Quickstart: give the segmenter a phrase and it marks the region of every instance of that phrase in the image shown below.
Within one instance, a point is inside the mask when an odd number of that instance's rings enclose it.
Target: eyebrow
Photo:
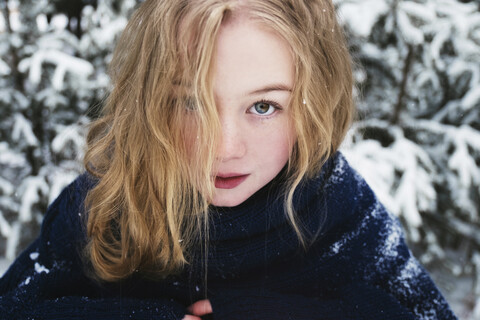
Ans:
[[[286,91],[291,92],[292,90],[292,88],[291,87],[281,83],[277,83],[279,84],[274,84],[268,85],[264,87],[257,89],[248,93],[248,95],[255,95],[262,94],[273,91]]]
[[[263,94],[274,91],[281,91],[292,92],[292,88],[289,86],[285,84],[279,83],[275,84],[271,84],[252,91],[246,94],[247,95],[256,95]],[[184,87],[179,83],[175,83],[174,81],[173,85],[179,87]]]

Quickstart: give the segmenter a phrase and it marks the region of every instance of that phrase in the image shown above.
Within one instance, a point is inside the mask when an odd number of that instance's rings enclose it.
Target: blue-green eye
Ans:
[[[270,102],[264,101],[260,101],[255,103],[249,108],[249,112],[253,113],[254,114],[265,116],[273,114],[277,109],[279,109],[277,106]]]

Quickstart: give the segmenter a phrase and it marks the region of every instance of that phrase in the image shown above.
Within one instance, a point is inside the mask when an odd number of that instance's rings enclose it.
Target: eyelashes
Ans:
[[[249,108],[247,112],[253,114],[261,116],[268,116],[272,115],[278,111],[278,110],[282,110],[282,108],[277,102],[269,100],[265,100],[261,100],[256,102]]]
[[[283,107],[278,103],[272,100],[263,99],[254,103],[247,109],[246,113],[252,114],[263,117],[267,117],[272,115],[279,111],[279,110],[283,110]],[[195,98],[191,97],[183,97],[183,98],[174,100],[174,103],[178,103],[187,111],[197,111],[197,106]]]

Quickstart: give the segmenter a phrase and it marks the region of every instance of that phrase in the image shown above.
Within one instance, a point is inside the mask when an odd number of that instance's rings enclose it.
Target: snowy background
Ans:
[[[480,2],[475,0],[334,0],[340,17],[347,31],[356,66],[358,117],[342,149],[352,164],[362,173],[385,205],[400,218],[405,228],[409,243],[418,259],[428,268],[461,319],[480,319],[480,50]],[[47,206],[65,185],[80,172],[87,123],[95,117],[109,87],[109,80],[105,72],[115,42],[138,0],[0,0],[0,257],[0,273],[37,234]]]

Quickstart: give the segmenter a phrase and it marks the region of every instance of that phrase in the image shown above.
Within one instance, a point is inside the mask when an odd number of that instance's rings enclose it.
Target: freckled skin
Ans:
[[[287,162],[295,140],[294,128],[290,122],[288,109],[294,80],[294,63],[288,44],[274,32],[257,23],[250,21],[248,17],[240,16],[225,23],[219,31],[214,70],[214,92],[222,128],[221,142],[217,152],[216,168],[219,175],[235,173],[248,176],[245,180],[233,188],[229,189],[216,187],[212,203],[217,206],[236,206],[243,202],[273,179],[281,170]]]

